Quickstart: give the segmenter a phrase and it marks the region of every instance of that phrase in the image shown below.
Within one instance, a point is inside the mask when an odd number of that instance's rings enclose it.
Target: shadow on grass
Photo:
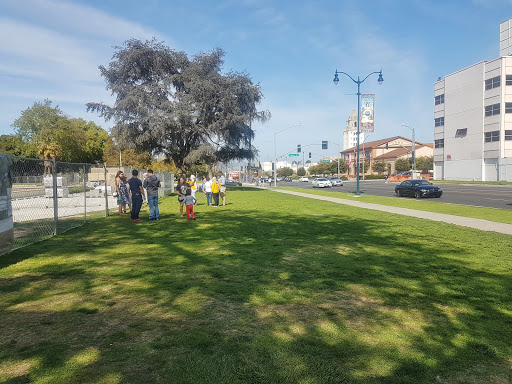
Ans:
[[[397,220],[367,211],[354,218],[356,210],[292,197],[288,200],[302,205],[285,214],[278,212],[283,197],[271,195],[276,210],[269,209],[266,199],[261,210],[234,210],[203,207],[196,222],[186,223],[172,215],[154,223],[134,224],[120,217],[99,221],[32,247],[12,253],[9,257],[25,257],[29,254],[42,254],[0,274],[1,309],[0,356],[0,379],[46,378],[48,382],[75,382],[280,383],[430,383],[504,382],[511,353],[512,324],[511,279],[497,267],[478,267],[477,255],[488,254],[482,262],[489,263],[493,252],[466,248],[463,237],[480,232],[400,218],[403,227],[395,227]],[[510,240],[498,235],[481,240],[481,247],[494,246],[510,256]],[[450,229],[450,239],[442,234]]]

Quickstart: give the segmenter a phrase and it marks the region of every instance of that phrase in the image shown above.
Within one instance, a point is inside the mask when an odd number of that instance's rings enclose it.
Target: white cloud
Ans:
[[[130,37],[136,37],[140,39],[149,39],[154,36],[157,37],[157,33],[151,29],[123,19],[117,18],[97,9],[84,5],[73,3],[54,0],[2,0],[2,7],[7,8],[17,16],[30,22],[49,27],[56,26],[60,31],[64,31],[68,34],[104,39],[114,42],[123,41]]]
[[[90,120],[99,120],[85,110],[85,102],[97,101],[112,102],[112,98],[105,89],[105,83],[100,74],[98,65],[107,65],[113,55],[113,45],[120,45],[126,40],[132,38],[143,39],[160,38],[155,31],[142,25],[113,16],[99,10],[79,4],[53,0],[3,0],[0,4],[0,25],[4,38],[0,40],[0,75],[3,86],[0,95],[0,133],[9,133],[13,118],[13,111],[4,110],[8,105],[15,106],[17,115],[37,101],[41,101],[47,98],[60,105],[65,112],[74,117],[80,117]]]

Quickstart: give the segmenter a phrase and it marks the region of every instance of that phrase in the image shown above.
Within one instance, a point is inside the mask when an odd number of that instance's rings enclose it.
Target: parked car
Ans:
[[[343,186],[343,181],[341,179],[334,177],[330,178],[329,179],[333,187],[338,186]]]
[[[435,197],[437,198],[441,197],[443,192],[441,188],[433,185],[425,180],[418,180],[415,179],[411,180],[407,180],[395,186],[395,194],[398,196],[410,196],[418,198],[425,197]]]
[[[299,178],[299,182],[309,182],[309,181],[308,177],[303,176]]]
[[[312,184],[313,188],[316,187],[321,188],[328,187],[328,188],[332,187],[332,184],[330,180],[326,178],[317,178],[313,180]]]
[[[226,184],[225,182],[226,187],[233,186],[242,186],[242,183],[237,181],[226,181]]]
[[[283,181],[288,182],[292,182],[293,181],[291,177],[287,176],[289,177],[284,177]]]

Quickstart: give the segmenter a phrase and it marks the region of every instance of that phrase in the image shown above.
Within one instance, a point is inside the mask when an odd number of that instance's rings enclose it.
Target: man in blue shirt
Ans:
[[[139,215],[145,195],[141,180],[137,178],[138,174],[138,171],[133,169],[132,174],[132,178],[129,179],[128,182],[130,190],[132,203],[131,212],[131,221],[138,222],[143,221],[139,217]]]

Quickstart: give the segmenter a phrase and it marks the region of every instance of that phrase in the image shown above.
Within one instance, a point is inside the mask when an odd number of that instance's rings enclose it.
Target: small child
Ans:
[[[195,216],[193,210],[194,205],[197,201],[195,197],[193,196],[190,188],[189,187],[186,191],[186,195],[184,199],[181,204],[186,206],[187,221],[191,220],[190,219],[190,216],[192,216],[192,219],[195,220]]]

